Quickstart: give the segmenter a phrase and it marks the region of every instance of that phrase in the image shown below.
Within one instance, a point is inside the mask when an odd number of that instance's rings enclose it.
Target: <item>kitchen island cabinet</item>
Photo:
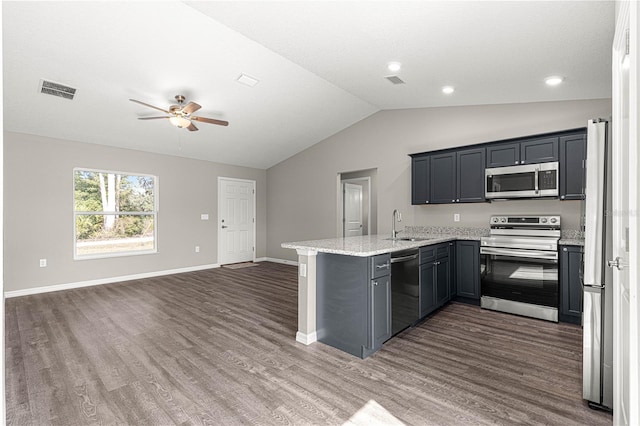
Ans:
[[[356,356],[365,358],[380,348],[384,342],[391,337],[391,298],[390,275],[390,254],[367,257],[347,256],[334,254],[320,253],[317,258],[317,334],[318,340]]]
[[[434,278],[429,290],[425,290],[425,297],[433,295],[431,300],[425,299],[423,313],[432,312],[450,299],[453,280],[451,262],[455,243],[458,238],[469,240],[479,245],[479,236],[447,234],[428,234],[412,240],[391,239],[387,236],[378,235],[349,237],[286,243],[282,243],[283,248],[295,249],[298,254],[298,329],[295,340],[307,346],[319,340],[333,346],[360,357],[366,357],[378,350],[384,342],[391,337],[392,330],[391,263],[391,254],[423,248],[421,252],[421,264],[431,263],[434,268],[423,273]],[[416,294],[420,291],[417,285]],[[416,269],[420,266],[416,261]]]

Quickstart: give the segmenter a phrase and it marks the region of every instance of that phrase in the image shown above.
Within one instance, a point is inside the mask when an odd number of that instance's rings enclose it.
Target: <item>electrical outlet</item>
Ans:
[[[201,214],[201,220],[209,220],[209,215],[207,214]]]
[[[459,222],[460,220],[460,214],[456,214],[458,213],[454,214],[454,222]]]
[[[47,265],[47,259],[40,259],[39,262],[39,266],[42,267],[46,267]]]
[[[199,246],[195,246],[195,252],[198,253],[200,252],[200,248]]]

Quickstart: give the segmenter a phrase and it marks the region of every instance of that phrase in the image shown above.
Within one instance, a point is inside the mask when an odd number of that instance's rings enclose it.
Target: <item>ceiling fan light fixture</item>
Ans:
[[[169,118],[169,120],[171,124],[179,128],[185,128],[190,126],[192,122],[188,119],[180,116],[174,116]]]

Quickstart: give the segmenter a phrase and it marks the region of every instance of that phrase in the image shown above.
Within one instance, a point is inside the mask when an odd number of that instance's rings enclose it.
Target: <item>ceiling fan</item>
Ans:
[[[190,131],[196,131],[199,129],[192,123],[194,121],[219,125],[224,126],[228,126],[229,122],[220,120],[196,116],[191,115],[202,107],[194,102],[190,102],[184,106],[185,97],[182,95],[176,95],[175,98],[178,104],[176,105],[171,105],[168,110],[163,109],[134,99],[128,99],[131,101],[163,112],[169,115],[166,116],[156,117],[139,117],[140,120],[163,119],[168,119],[175,126],[179,128],[185,128]]]

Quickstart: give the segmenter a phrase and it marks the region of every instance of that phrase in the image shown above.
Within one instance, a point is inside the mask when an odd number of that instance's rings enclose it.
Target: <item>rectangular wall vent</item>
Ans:
[[[390,76],[386,76],[385,78],[395,85],[401,84],[405,84],[405,82],[397,76],[396,75],[392,75]]]
[[[71,87],[66,86],[61,84],[45,80],[40,80],[40,93],[56,96],[71,100],[73,99],[76,93],[76,89]]]

